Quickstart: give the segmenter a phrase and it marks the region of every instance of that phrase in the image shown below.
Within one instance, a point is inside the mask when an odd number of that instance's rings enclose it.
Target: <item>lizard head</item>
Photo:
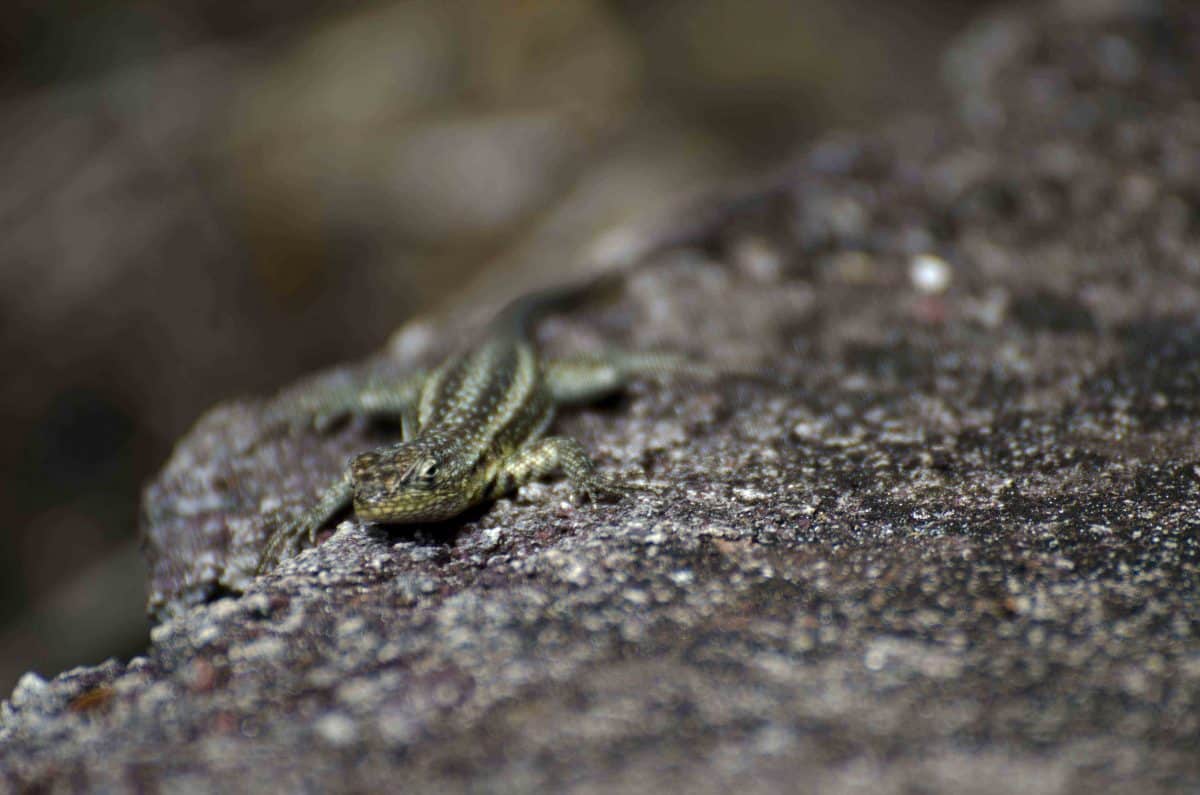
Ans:
[[[354,509],[360,519],[371,522],[396,522],[400,523],[443,520],[461,513],[473,500],[452,447],[413,440],[357,456],[351,464],[354,487]]]

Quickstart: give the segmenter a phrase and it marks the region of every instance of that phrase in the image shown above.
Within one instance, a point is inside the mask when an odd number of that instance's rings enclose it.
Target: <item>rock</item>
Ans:
[[[617,300],[544,324],[545,345],[563,351],[608,344],[680,350],[734,364],[765,361],[763,372],[702,382],[637,383],[619,402],[564,414],[559,426],[594,452],[603,469],[647,483],[625,503],[571,506],[563,482],[541,484],[442,528],[371,530],[348,518],[322,544],[257,580],[247,573],[274,520],[306,503],[350,453],[388,439],[389,429],[355,422],[328,433],[270,434],[261,403],[217,408],[186,437],[145,498],[152,609],[162,620],[144,659],[69,672],[48,682],[26,677],[0,712],[0,781],[16,789],[387,790],[398,781],[419,790],[953,792],[1178,791],[1200,786],[1200,441],[1200,228],[1196,224],[1200,18],[1186,6],[1113,4],[1108,14],[1074,4],[979,24],[953,53],[958,112],[904,120],[868,136],[831,136],[777,178],[709,209],[706,222],[645,251]],[[383,356],[319,377],[334,382],[402,369],[437,352],[449,326],[436,328],[410,359]],[[916,256],[940,263],[935,290],[910,272]]]

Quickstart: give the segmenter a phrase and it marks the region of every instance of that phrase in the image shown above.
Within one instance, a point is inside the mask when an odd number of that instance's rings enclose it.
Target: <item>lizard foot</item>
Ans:
[[[593,502],[608,501],[619,501],[636,493],[641,490],[627,483],[599,475],[593,475],[574,484],[574,491],[577,497]]]
[[[283,561],[296,555],[306,547],[314,544],[313,533],[309,528],[306,516],[279,524],[272,533],[260,557],[255,571],[256,575],[261,575],[275,568]]]

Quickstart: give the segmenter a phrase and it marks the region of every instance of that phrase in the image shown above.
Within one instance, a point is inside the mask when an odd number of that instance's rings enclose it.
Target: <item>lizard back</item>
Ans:
[[[421,394],[417,414],[417,438],[445,435],[458,441],[456,448],[462,464],[476,464],[485,457],[505,454],[542,433],[552,420],[553,407],[544,384],[537,354],[529,341],[505,335],[488,341],[474,351],[451,358],[431,374]]]

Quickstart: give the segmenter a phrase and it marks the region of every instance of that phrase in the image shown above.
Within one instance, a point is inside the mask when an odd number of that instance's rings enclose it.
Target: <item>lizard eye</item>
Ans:
[[[439,468],[439,464],[437,460],[433,459],[427,459],[420,464],[417,469],[417,479],[428,482],[433,480],[437,473]]]
[[[420,487],[427,487],[432,486],[439,468],[439,463],[436,459],[428,458],[416,462],[410,465],[398,479],[401,484]]]

